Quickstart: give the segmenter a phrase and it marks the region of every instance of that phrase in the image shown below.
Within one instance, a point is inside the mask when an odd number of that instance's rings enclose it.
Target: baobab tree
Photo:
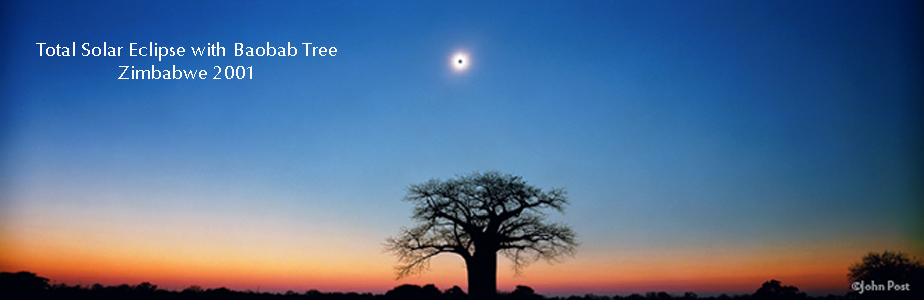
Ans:
[[[568,203],[564,189],[552,189],[546,192],[529,184],[520,177],[494,171],[483,173],[474,173],[447,180],[432,179],[424,183],[409,185],[404,200],[414,204],[412,219],[418,222],[414,228],[402,228],[400,235],[386,239],[386,249],[398,256],[399,264],[396,268],[399,278],[425,271],[431,258],[442,253],[452,253],[462,256],[467,269],[469,296],[474,299],[490,299],[496,294],[497,254],[501,253],[512,261],[515,274],[519,274],[522,268],[540,259],[551,262],[558,261],[565,255],[573,256],[577,246],[576,235],[571,228],[564,224],[547,222],[545,210],[554,210],[562,213]]]

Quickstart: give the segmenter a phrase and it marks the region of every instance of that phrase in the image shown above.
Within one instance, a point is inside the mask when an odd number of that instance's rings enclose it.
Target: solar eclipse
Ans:
[[[465,70],[469,67],[470,63],[469,58],[467,53],[458,52],[452,56],[451,65],[454,71],[460,72]]]

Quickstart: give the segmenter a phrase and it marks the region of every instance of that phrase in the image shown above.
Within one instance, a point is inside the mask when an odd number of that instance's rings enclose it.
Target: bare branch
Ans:
[[[467,249],[457,243],[465,240],[466,236],[459,236],[445,230],[444,226],[435,227],[426,223],[412,229],[402,228],[402,234],[397,237],[391,237],[387,238],[385,244],[386,251],[391,252],[397,255],[400,264],[396,268],[399,279],[414,274],[419,274],[429,268],[429,259],[441,253],[457,253],[464,257],[469,255]]]

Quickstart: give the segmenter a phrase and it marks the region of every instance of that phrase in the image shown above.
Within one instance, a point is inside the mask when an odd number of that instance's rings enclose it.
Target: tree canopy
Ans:
[[[848,276],[851,281],[867,280],[865,281],[878,280],[883,283],[887,280],[895,280],[906,281],[912,279],[917,279],[924,274],[924,263],[918,259],[910,257],[906,254],[901,252],[895,252],[886,250],[882,253],[870,252],[860,261],[849,267],[849,272]]]
[[[905,291],[876,291],[859,294],[860,298],[869,298],[878,299],[884,297],[890,297],[894,299],[922,299],[924,289],[919,288],[924,284],[924,262],[914,257],[911,257],[904,253],[885,250],[884,253],[870,252],[858,262],[849,267],[848,280],[855,282],[861,281],[865,284],[885,284],[900,285],[909,284],[911,290]]]

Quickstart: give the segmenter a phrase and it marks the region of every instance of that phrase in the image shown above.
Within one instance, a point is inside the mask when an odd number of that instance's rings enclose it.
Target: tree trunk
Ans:
[[[466,263],[468,275],[468,279],[469,299],[478,300],[490,300],[494,299],[496,295],[497,259],[496,251],[477,251]]]

